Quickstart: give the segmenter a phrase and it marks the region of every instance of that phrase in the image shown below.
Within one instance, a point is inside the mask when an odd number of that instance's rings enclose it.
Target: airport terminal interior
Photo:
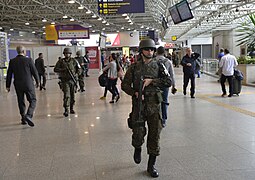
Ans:
[[[183,66],[174,67],[177,94],[168,94],[169,105],[167,110],[168,118],[165,126],[162,130],[160,140],[160,152],[155,165],[159,173],[159,180],[255,180],[255,172],[255,58],[254,30],[255,24],[255,0],[97,0],[0,0],[0,180],[144,180],[152,178],[147,171],[148,158],[146,140],[142,147],[142,159],[140,164],[136,164],[133,159],[134,149],[132,145],[132,130],[128,128],[127,120],[132,109],[132,98],[121,90],[121,80],[116,81],[120,94],[118,102],[110,103],[112,94],[108,91],[106,98],[102,98],[105,89],[99,85],[98,78],[102,73],[102,58],[106,64],[111,53],[117,53],[122,56],[139,55],[139,41],[146,39],[153,39],[157,47],[164,46],[166,55],[172,60],[175,51],[180,62],[185,54],[186,48],[191,47],[193,52],[200,54],[201,68],[201,77],[195,77],[195,98],[191,98],[189,83],[186,96],[183,90]],[[17,55],[16,48],[19,44],[25,46],[27,56],[35,60],[41,52],[43,56],[47,79],[45,89],[35,89],[37,101],[33,119],[35,126],[21,125],[17,97],[13,83],[8,93],[6,87],[6,75],[9,61]],[[63,93],[59,87],[58,74],[53,71],[58,58],[63,59],[65,48],[70,48],[72,58],[79,51],[83,57],[87,52],[90,59],[89,76],[84,78],[86,91],[75,93],[75,113],[63,117]],[[218,54],[221,48],[227,48],[240,64],[236,67],[243,73],[241,92],[237,95],[222,97],[222,90],[219,81],[219,61]],[[123,67],[125,73],[129,65]],[[230,86],[226,84],[227,91]]]
[[[46,91],[36,91],[38,101],[34,118],[35,127],[20,125],[20,117],[18,111],[16,96],[13,87],[10,93],[5,92],[5,85],[1,86],[0,145],[0,179],[17,179],[21,180],[34,179],[71,179],[90,180],[151,179],[146,172],[148,157],[145,143],[142,148],[142,161],[140,165],[135,164],[133,160],[133,148],[131,144],[131,131],[127,125],[127,118],[131,110],[131,98],[122,91],[120,100],[116,103],[110,105],[111,95],[108,91],[106,100],[98,99],[103,95],[104,89],[98,85],[97,79],[99,74],[95,71],[86,80],[86,91],[82,93],[78,92],[76,96],[75,114],[68,117],[63,117],[62,94],[57,83],[57,79],[47,80]],[[160,143],[161,151],[156,166],[160,174],[158,179],[175,180],[253,180],[255,176],[255,119],[254,105],[255,99],[254,87],[243,86],[240,96],[222,98],[220,85],[215,78],[202,74],[201,78],[196,78],[196,90],[195,99],[191,99],[189,95],[184,96],[182,92],[182,68],[175,68],[178,92],[174,95],[169,95],[170,104],[168,110],[169,115],[167,125],[162,131]],[[117,86],[120,90],[120,80]]]

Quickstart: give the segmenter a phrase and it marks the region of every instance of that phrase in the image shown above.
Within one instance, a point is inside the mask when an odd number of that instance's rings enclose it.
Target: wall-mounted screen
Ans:
[[[177,4],[176,6],[182,21],[182,22],[193,18],[194,17],[192,13],[189,5],[187,1],[185,1],[187,0],[183,1]]]
[[[177,24],[181,22],[182,21],[177,9],[175,5],[169,8],[169,12],[171,16],[174,23],[175,24]]]
[[[188,3],[187,0],[185,0],[169,8],[169,11],[171,16],[174,23],[175,24],[177,24],[193,18],[194,17],[192,13]]]

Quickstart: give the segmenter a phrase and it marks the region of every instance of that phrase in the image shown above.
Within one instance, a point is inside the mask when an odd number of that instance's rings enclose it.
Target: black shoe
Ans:
[[[80,89],[80,92],[84,92],[85,90],[84,89]]]
[[[72,108],[70,111],[70,114],[75,114],[75,112]]]
[[[193,96],[192,94],[191,98],[195,98],[194,94]]]
[[[86,77],[89,77],[89,75],[86,75]]]
[[[34,127],[34,123],[32,122],[32,118],[31,118],[27,116],[25,118],[26,123],[31,127]]]
[[[44,86],[42,89],[46,90],[46,88]]]
[[[68,111],[66,109],[65,112],[63,114],[66,118],[68,115]]]
[[[112,100],[108,103],[114,103],[114,101]]]
[[[44,88],[40,86],[40,91]]]
[[[154,167],[156,160],[156,156],[152,155],[149,155],[149,157],[147,171],[150,175],[151,177],[156,178],[159,176],[159,173],[158,173],[156,168]]]
[[[23,117],[21,120],[21,124],[24,125],[26,125],[27,124],[25,120],[24,119]]]
[[[119,94],[118,96],[117,94],[116,101],[117,103],[120,98]]]
[[[229,93],[228,97],[232,97],[231,93],[230,95]]]
[[[184,96],[185,95],[187,94],[185,89],[183,92]]]
[[[136,164],[140,164],[141,160],[141,150],[143,149],[139,148],[135,148],[134,155],[133,157]]]

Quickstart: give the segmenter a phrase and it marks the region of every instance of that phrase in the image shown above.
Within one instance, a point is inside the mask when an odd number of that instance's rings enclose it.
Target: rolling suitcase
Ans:
[[[241,80],[239,80],[235,78],[233,78],[233,94],[235,94],[239,96],[239,95],[241,91],[242,85],[241,84]]]

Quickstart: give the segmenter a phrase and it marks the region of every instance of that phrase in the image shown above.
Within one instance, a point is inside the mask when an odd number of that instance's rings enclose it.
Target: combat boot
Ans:
[[[155,178],[159,176],[159,173],[157,172],[157,168],[156,170],[154,166],[156,161],[156,156],[154,155],[149,155],[149,157],[147,171],[150,175],[151,177]]]
[[[68,109],[66,107],[65,110],[63,114],[66,118],[68,115]]]
[[[141,160],[141,149],[142,151],[141,147],[139,148],[135,148],[134,155],[134,157],[133,157],[136,164],[140,164]]]
[[[71,107],[70,105],[70,114],[75,114],[75,112],[72,105]]]

